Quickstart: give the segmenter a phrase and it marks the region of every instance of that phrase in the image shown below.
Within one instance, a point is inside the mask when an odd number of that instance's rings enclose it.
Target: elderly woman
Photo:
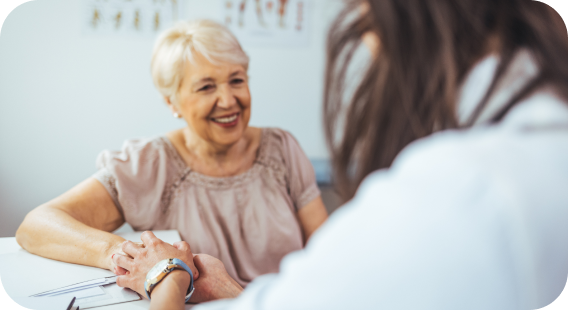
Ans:
[[[245,285],[259,275],[278,271],[279,261],[288,253],[302,248],[308,238],[327,218],[310,162],[292,135],[282,129],[249,127],[251,103],[247,72],[249,59],[234,36],[224,27],[213,21],[180,22],[160,36],[154,48],[151,69],[154,83],[163,96],[174,117],[184,119],[188,126],[157,137],[125,141],[122,151],[103,151],[97,159],[98,172],[62,195],[40,206],[28,214],[15,235],[19,244],[29,252],[57,260],[115,270],[112,255],[121,252],[120,246],[125,239],[109,233],[127,222],[136,230],[153,230],[176,229],[195,253],[207,253],[221,260],[232,277],[241,285]]]

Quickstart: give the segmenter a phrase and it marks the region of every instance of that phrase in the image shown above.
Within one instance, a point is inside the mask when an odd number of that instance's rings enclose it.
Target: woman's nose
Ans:
[[[220,92],[218,101],[217,105],[218,107],[228,109],[237,104],[237,100],[231,88],[227,85],[222,85],[224,86],[220,87]]]

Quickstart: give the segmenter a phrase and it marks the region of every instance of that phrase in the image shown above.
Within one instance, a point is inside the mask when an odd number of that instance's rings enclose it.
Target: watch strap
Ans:
[[[193,274],[190,268],[181,260],[176,258],[171,258],[173,259],[167,259],[172,263],[168,264],[176,266],[168,272],[168,274],[175,269],[182,269],[188,272],[190,276],[190,284],[188,289],[187,294],[185,297],[185,302],[187,303],[191,297],[194,291],[193,282]],[[150,294],[151,288],[153,287],[159,283],[160,282],[153,284],[150,288],[146,286],[146,282],[145,285],[145,291],[149,301],[150,299],[151,301]],[[158,263],[158,264],[162,262],[163,261],[159,262]]]
[[[186,304],[188,302],[192,295],[194,291],[193,282],[193,274],[191,270],[182,260],[175,258],[173,260],[172,258],[172,263],[182,268],[188,272],[190,276],[190,283],[185,300]]]

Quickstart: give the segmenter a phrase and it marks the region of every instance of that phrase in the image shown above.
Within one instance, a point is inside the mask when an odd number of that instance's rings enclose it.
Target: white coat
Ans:
[[[500,123],[491,126],[485,121],[537,72],[528,52],[520,52],[476,125],[468,130],[444,131],[413,143],[401,152],[390,169],[375,172],[364,181],[353,200],[342,207],[315,233],[305,249],[288,255],[281,263],[280,273],[262,276],[253,281],[238,299],[207,303],[193,308],[197,310],[227,309],[265,310],[320,309],[406,309],[451,310],[480,309],[484,310],[533,309],[543,307],[555,300],[565,286],[568,273],[568,104],[550,91],[542,90],[532,95],[512,109]],[[477,65],[464,84],[458,108],[460,120],[466,120],[487,89],[499,60],[491,55]]]

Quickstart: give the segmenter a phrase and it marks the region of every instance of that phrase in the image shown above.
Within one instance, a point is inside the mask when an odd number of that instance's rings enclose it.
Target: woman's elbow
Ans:
[[[45,212],[45,206],[39,206],[27,214],[17,230],[15,236],[17,243],[23,248],[29,251],[29,252],[33,252],[34,240],[37,240],[37,235],[41,233],[40,230],[41,225],[39,225],[39,221],[42,216],[41,214]]]

